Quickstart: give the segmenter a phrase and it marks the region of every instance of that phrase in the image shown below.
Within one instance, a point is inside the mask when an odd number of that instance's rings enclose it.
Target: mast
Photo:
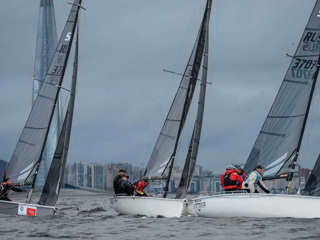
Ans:
[[[193,94],[197,79],[198,78],[199,68],[192,67],[190,76],[191,80],[188,87],[187,93],[187,97],[185,100],[183,109],[182,114],[182,118],[180,122],[178,133],[175,143],[173,153],[168,164],[170,164],[169,167],[168,176],[166,180],[166,184],[165,184],[163,197],[166,198],[173,168],[174,162],[179,141],[180,137],[185,121],[187,117],[188,111],[191,104]],[[206,37],[206,22],[210,19],[206,16],[208,16],[211,8],[212,0],[208,0],[206,6],[207,6],[204,14],[199,33],[199,39],[198,43],[196,47],[195,56],[196,56],[192,66],[201,65],[202,58],[202,54],[204,50],[204,46]]]
[[[54,97],[53,106],[50,113],[48,128],[46,132],[44,141],[43,142],[40,155],[35,165],[35,170],[33,176],[31,187],[27,199],[27,203],[30,203],[33,193],[37,176],[41,161],[44,149],[46,144],[49,131],[52,121],[53,116],[59,95],[60,90],[63,79],[68,61],[75,31],[76,25],[78,20],[78,16],[81,5],[82,0],[75,0],[71,9],[69,17],[62,35],[59,42],[57,46],[56,52],[47,74],[46,79],[49,75],[51,78],[51,82],[56,81],[55,77],[59,78],[59,84],[55,87],[57,87],[56,93]],[[59,67],[59,53],[64,53],[65,57],[63,65]],[[68,45],[64,45],[67,41]],[[39,97],[41,90],[37,98]],[[54,64],[55,66],[51,65]],[[71,33],[70,30],[71,27]]]
[[[200,86],[200,92],[198,106],[197,117],[194,126],[192,137],[190,143],[189,148],[184,167],[180,181],[179,186],[176,197],[180,199],[186,198],[187,194],[192,178],[196,162],[200,141],[202,126],[204,110],[207,81],[208,57],[209,51],[209,23],[212,0],[208,0],[207,10],[208,12],[205,27],[205,45],[203,57],[202,76]]]
[[[307,107],[305,116],[302,127],[298,144],[296,152],[294,156],[294,159],[292,163],[292,167],[289,174],[287,178],[288,183],[286,187],[286,194],[288,194],[290,189],[294,173],[295,169],[299,154],[300,148],[302,141],[309,113],[310,108],[312,101],[313,95],[315,88],[319,72],[320,56],[319,56],[316,67],[316,70],[313,77],[313,81]]]
[[[306,125],[319,72],[320,50],[317,46],[320,35],[320,17],[319,13],[320,5],[320,1],[317,0],[314,7],[296,50],[294,56],[286,55],[293,58],[292,60],[275,99],[268,114],[244,167],[244,170],[247,174],[253,170],[257,165],[261,165],[265,167],[263,174],[265,180],[278,179],[287,177],[288,184],[286,188],[286,193],[288,193],[290,188],[294,171],[298,157]]]
[[[69,103],[64,122],[62,130],[60,135],[59,140],[49,172],[38,204],[49,206],[54,206],[58,198],[64,173],[64,171],[67,159],[69,145],[73,118],[75,99],[77,79],[78,63],[79,36],[79,23],[78,21],[76,40],[75,51],[72,80],[70,95]]]

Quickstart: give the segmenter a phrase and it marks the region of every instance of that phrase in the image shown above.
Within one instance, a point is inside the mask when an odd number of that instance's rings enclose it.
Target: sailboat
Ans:
[[[265,168],[263,175],[264,180],[271,180],[278,181],[281,179],[287,179],[286,194],[239,193],[231,194],[219,194],[208,196],[203,196],[192,200],[197,214],[202,217],[280,217],[307,218],[320,218],[320,199],[311,188],[307,188],[304,195],[288,195],[297,162],[312,99],[319,72],[320,60],[320,50],[319,46],[320,38],[320,1],[317,0],[294,56],[290,56],[292,60],[278,93],[265,121],[244,167],[244,171],[248,174],[258,165],[263,165]],[[313,178],[307,186],[316,186]],[[320,172],[317,163],[315,171]],[[309,189],[311,193],[307,194]]]
[[[57,209],[55,205],[59,195],[61,183],[63,179],[65,165],[66,163],[72,123],[75,95],[77,77],[78,55],[79,28],[77,32],[77,37],[72,82],[68,107],[56,149],[40,199],[37,203],[31,203],[38,171],[41,161],[52,119],[58,99],[59,93],[61,89],[68,90],[62,87],[62,84],[75,33],[82,0],[74,0],[69,16],[58,44],[47,74],[37,97],[34,103],[31,111],[6,170],[6,178],[11,178],[14,186],[26,186],[30,187],[26,203],[16,202],[0,201],[0,213],[13,215],[46,216],[51,216],[55,213]]]
[[[153,216],[174,217],[180,217],[185,211],[187,204],[186,198],[196,161],[201,132],[207,80],[208,56],[208,39],[209,23],[212,0],[208,0],[198,35],[186,68],[172,104],[161,131],[143,176],[142,179],[155,180],[165,180],[166,182],[164,189],[163,197],[116,196],[109,199],[115,211],[121,214]],[[202,58],[203,60],[201,82],[197,116],[186,160],[177,195],[175,199],[167,198],[167,194],[178,145],[182,130],[189,111],[201,66]]]

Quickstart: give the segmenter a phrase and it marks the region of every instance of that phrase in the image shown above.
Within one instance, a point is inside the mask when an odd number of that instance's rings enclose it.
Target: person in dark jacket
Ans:
[[[133,186],[128,180],[129,177],[125,175],[123,175],[121,179],[120,179],[118,183],[119,183],[120,189],[120,193],[125,193],[129,196],[132,196],[134,192],[134,188]]]
[[[121,186],[119,185],[119,181],[126,172],[124,169],[120,169],[118,175],[114,178],[113,185],[114,190],[115,194],[117,194],[121,193]]]
[[[13,186],[12,183],[11,179],[9,178],[6,179],[5,178],[1,186],[0,200],[7,201],[11,201],[13,200],[9,198],[8,195],[10,191],[11,190],[17,192],[21,192],[26,191],[21,189],[20,189]]]

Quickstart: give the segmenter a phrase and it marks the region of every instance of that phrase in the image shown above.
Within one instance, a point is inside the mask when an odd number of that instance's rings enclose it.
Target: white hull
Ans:
[[[175,217],[179,218],[184,213],[185,207],[187,203],[185,199],[177,199],[161,198],[149,197],[127,196],[116,196],[110,198],[110,202],[115,211],[120,214],[127,215],[141,215],[151,217],[160,217],[158,216],[170,218],[171,217]]]
[[[236,194],[223,194],[200,197],[193,200],[193,205],[197,215],[201,217],[256,217],[260,218],[275,217],[281,218],[285,217],[300,218],[320,218],[320,197],[315,197],[296,195],[286,195],[260,194],[238,193]]]
[[[55,207],[39,205],[35,204],[29,204],[16,202],[4,201],[0,200],[0,214],[18,215],[33,216],[43,217],[48,216],[53,216],[56,211]]]

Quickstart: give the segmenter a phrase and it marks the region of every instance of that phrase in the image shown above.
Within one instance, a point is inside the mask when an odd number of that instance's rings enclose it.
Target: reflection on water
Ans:
[[[153,218],[130,216],[120,216],[110,207],[109,200],[110,195],[106,194],[70,190],[66,191],[63,190],[58,203],[59,210],[53,217],[41,218],[34,218],[30,217],[1,215],[0,226],[0,239],[89,239],[114,239],[118,240],[139,239],[179,239],[183,240],[194,239],[200,240],[215,239],[283,239],[320,239],[320,219],[292,219],[288,218],[278,219],[230,218],[209,219],[190,216],[186,216],[179,219]],[[16,200],[24,201],[25,194],[11,195]]]

